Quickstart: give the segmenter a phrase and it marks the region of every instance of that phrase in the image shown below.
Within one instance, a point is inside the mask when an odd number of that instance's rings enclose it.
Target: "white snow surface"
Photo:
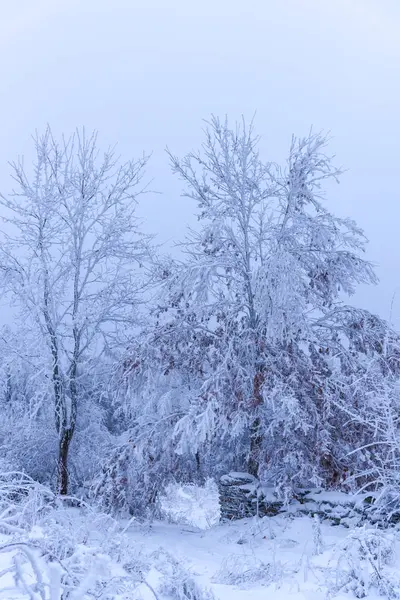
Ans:
[[[91,508],[46,507],[38,490],[27,502],[23,511],[0,515],[0,525],[4,533],[0,537],[0,597],[7,600],[29,598],[33,600],[87,600],[91,598],[106,600],[241,600],[318,600],[356,598],[400,598],[400,531],[396,528],[380,530],[371,525],[353,528],[334,526],[315,517],[286,513],[274,517],[256,518],[220,524],[215,483],[209,481],[203,489],[192,486],[169,486],[164,501],[165,521],[139,522],[135,519],[115,521]],[[16,517],[20,514],[28,525],[25,531]],[[72,588],[65,593],[65,573]],[[20,547],[6,545],[18,543]]]
[[[354,598],[358,596],[350,589],[337,590],[344,578],[343,573],[352,569],[346,564],[343,556],[338,557],[338,550],[345,548],[350,531],[342,526],[321,525],[322,548],[315,547],[312,517],[289,518],[284,516],[248,519],[216,526],[206,531],[197,531],[184,526],[162,523],[154,523],[146,530],[134,534],[147,549],[166,548],[186,567],[202,587],[211,589],[218,600],[265,600],[269,598],[276,600],[317,600]],[[365,591],[365,597],[374,598],[390,597],[372,586]],[[394,575],[400,567],[400,562],[394,559],[389,572]],[[360,569],[372,570],[372,566],[359,564]],[[397,555],[400,546],[398,540],[396,544]],[[369,572],[365,579],[371,579]]]

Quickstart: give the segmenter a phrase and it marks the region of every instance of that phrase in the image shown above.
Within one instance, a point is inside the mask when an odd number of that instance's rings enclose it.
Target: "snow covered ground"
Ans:
[[[156,600],[288,600],[314,600],[360,598],[400,598],[400,533],[397,529],[381,530],[368,526],[350,529],[341,525],[335,526],[312,517],[291,514],[249,519],[223,524],[218,523],[218,508],[215,486],[209,481],[204,489],[192,487],[171,487],[163,503],[169,521],[139,522],[135,519],[116,521],[92,508],[66,508],[39,487],[33,486],[25,498],[17,504],[9,501],[8,509],[3,506],[0,516],[0,597],[7,600],[28,598],[32,600]]]
[[[311,517],[277,517],[261,519],[249,519],[217,526],[202,532],[183,526],[155,523],[146,530],[134,532],[135,537],[146,549],[164,547],[178,559],[201,586],[212,591],[215,597],[224,600],[264,600],[269,597],[278,600],[322,600],[328,598],[341,599],[355,597],[379,598],[384,597],[400,597],[389,590],[389,595],[375,585],[374,565],[361,559],[368,554],[362,546],[368,538],[368,530],[359,530],[360,544],[356,536],[344,527],[328,525],[317,526]],[[391,579],[396,579],[396,571],[400,566],[393,555],[391,566],[384,566],[384,556],[375,559],[381,571],[387,569],[386,575]],[[392,542],[391,533],[382,535],[384,540]],[[369,535],[374,535],[375,530],[370,530]],[[377,553],[384,554],[382,547]],[[378,532],[378,540],[383,539]]]

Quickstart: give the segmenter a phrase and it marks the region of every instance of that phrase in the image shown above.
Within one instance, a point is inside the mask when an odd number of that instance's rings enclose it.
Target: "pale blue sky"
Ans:
[[[57,132],[68,132],[78,125],[98,129],[103,144],[118,142],[122,156],[138,155],[143,149],[154,152],[149,174],[156,179],[152,186],[164,192],[162,196],[147,197],[141,209],[151,231],[158,232],[163,240],[181,237],[194,208],[179,196],[180,184],[172,179],[163,150],[166,144],[179,155],[200,144],[202,120],[212,112],[234,119],[257,112],[256,122],[266,159],[282,159],[292,134],[305,135],[311,126],[333,132],[332,151],[337,154],[338,162],[349,169],[328,204],[338,214],[355,218],[364,228],[370,240],[369,257],[379,265],[380,285],[376,290],[361,290],[356,301],[387,318],[393,293],[400,284],[399,258],[400,254],[399,150],[400,118],[400,9],[397,0],[204,0],[196,2],[185,0],[17,0],[3,3],[0,24],[0,102],[1,108],[0,189],[9,189],[6,161],[21,153],[29,156],[29,135],[49,122]],[[400,327],[400,290],[394,313]]]

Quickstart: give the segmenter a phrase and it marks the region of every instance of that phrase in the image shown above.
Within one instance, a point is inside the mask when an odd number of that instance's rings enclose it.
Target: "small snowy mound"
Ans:
[[[170,522],[189,525],[202,529],[208,529],[217,524],[220,517],[218,490],[215,480],[207,479],[203,487],[190,484],[171,484],[166,487],[164,495],[160,498],[161,508],[164,515]]]

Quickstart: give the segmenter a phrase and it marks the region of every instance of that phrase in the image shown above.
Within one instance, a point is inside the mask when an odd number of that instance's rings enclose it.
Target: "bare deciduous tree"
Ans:
[[[88,374],[101,355],[124,343],[135,322],[145,283],[144,270],[139,269],[150,255],[150,237],[142,234],[135,214],[138,195],[146,191],[141,185],[148,156],[121,165],[112,148],[100,156],[97,147],[97,137],[95,133],[88,137],[82,132],[58,143],[48,128],[44,135],[34,137],[36,156],[33,172],[28,173],[21,159],[12,164],[12,173],[17,189],[8,197],[2,195],[0,201],[5,213],[1,260],[7,290],[18,307],[20,315],[36,343],[43,351],[36,356],[45,367],[45,381],[54,400],[55,423],[59,438],[57,470],[59,494],[68,494],[68,454],[78,415],[81,376]]]

